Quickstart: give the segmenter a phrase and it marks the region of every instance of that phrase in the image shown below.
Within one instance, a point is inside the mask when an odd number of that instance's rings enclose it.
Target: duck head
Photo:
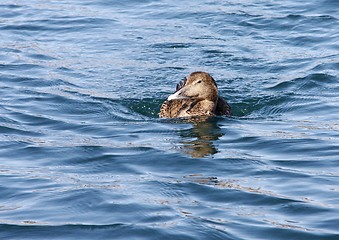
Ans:
[[[167,100],[188,99],[200,101],[205,100],[211,101],[215,103],[218,99],[218,91],[217,86],[215,81],[208,73],[202,72],[193,72],[186,78],[177,87],[177,91],[173,94],[169,96]]]

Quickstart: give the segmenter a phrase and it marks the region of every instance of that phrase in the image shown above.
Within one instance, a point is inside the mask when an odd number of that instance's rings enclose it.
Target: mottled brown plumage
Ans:
[[[231,108],[225,100],[218,96],[218,91],[217,86],[215,81],[208,73],[204,72],[193,72],[186,78],[177,85],[175,93],[169,96],[167,100],[162,104],[159,115],[162,118],[178,118],[182,117],[205,116],[209,116],[222,115],[231,116]]]

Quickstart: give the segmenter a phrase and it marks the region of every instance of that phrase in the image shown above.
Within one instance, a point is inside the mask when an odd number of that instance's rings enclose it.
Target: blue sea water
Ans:
[[[2,0],[0,4],[0,239],[209,239],[308,239],[339,239],[339,2],[335,0],[291,0],[281,1],[261,0],[197,1],[155,0],[69,0],[31,1]],[[220,93],[232,106],[233,116],[212,118],[204,122],[158,119],[159,107],[182,78],[196,70],[207,71],[216,79]]]

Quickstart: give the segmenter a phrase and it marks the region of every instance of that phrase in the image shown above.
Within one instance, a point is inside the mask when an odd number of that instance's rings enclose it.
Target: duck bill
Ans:
[[[178,92],[176,93],[175,93],[169,96],[167,100],[169,101],[172,100],[187,99],[191,98],[186,96],[185,96],[181,94]]]
[[[196,99],[198,98],[198,94],[194,94],[194,90],[192,93],[192,88],[187,86],[181,89],[173,94],[169,96],[167,100],[173,100],[190,99]]]

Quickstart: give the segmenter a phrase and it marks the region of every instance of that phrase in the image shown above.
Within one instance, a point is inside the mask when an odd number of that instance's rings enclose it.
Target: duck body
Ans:
[[[180,118],[185,117],[208,116],[222,116],[220,115],[231,116],[231,109],[228,103],[222,98],[218,94],[218,90],[217,85],[215,81],[211,76],[211,75],[205,72],[193,72],[186,78],[177,85],[176,92],[168,97],[168,99],[161,105],[159,116],[162,118]]]

